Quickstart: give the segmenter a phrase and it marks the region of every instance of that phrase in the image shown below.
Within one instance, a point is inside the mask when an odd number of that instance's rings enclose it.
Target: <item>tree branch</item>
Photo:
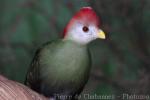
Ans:
[[[47,100],[49,99],[35,92],[22,84],[19,83],[11,80],[7,79],[0,75],[0,100]]]

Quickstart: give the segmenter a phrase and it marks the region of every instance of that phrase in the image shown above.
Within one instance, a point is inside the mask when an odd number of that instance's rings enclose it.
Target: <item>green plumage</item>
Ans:
[[[46,44],[39,49],[35,55],[30,68],[27,75],[26,82],[24,82],[34,90],[38,92],[43,94],[48,97],[52,96],[56,96],[56,94],[68,96],[73,96],[80,93],[86,82],[87,82],[91,65],[90,62],[90,56],[87,48],[86,45],[81,45],[71,41],[72,40],[57,40]]]

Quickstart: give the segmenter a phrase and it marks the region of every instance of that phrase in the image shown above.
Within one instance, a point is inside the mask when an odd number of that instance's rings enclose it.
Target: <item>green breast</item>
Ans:
[[[52,86],[57,84],[59,85],[63,83],[64,84],[73,83],[75,88],[77,86],[79,86],[85,84],[88,78],[90,67],[90,60],[89,53],[86,46],[80,45],[68,40],[64,41],[62,40],[58,40],[60,41],[56,41],[49,44],[44,47],[40,54],[40,70],[41,72],[40,77],[42,77],[42,79],[46,79],[44,81],[48,84],[52,85]]]

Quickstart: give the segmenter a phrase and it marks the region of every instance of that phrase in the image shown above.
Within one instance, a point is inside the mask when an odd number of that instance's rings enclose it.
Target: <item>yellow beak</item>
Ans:
[[[98,33],[98,38],[105,39],[106,37],[104,32],[100,29]]]

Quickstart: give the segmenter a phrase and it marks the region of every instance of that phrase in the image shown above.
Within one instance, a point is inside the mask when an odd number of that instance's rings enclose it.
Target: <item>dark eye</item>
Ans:
[[[88,32],[89,30],[90,29],[86,26],[84,26],[83,29],[84,32]]]

